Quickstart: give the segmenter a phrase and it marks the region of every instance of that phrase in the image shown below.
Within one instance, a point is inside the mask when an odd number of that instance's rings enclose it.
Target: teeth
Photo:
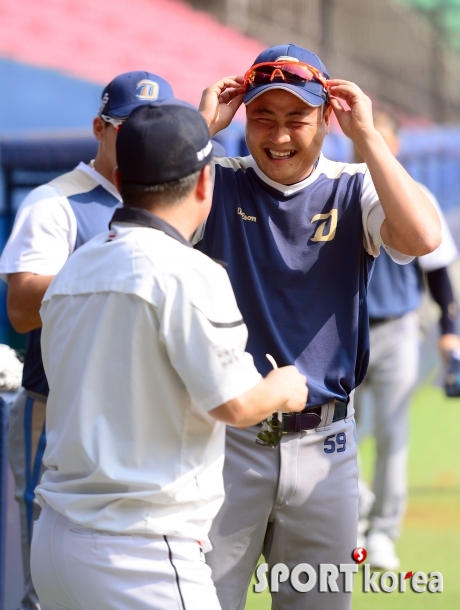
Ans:
[[[285,159],[291,156],[292,155],[292,151],[286,151],[288,152],[282,151],[284,152],[278,151],[270,150],[270,155],[275,158],[281,159]]]

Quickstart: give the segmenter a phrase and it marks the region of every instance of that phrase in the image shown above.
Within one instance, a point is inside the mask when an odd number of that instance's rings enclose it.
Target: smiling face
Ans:
[[[284,185],[294,184],[308,177],[321,150],[324,138],[329,129],[330,107],[324,112],[324,107],[314,108],[309,106],[299,98],[285,90],[270,89],[249,103],[247,107],[246,141],[250,152],[260,169],[272,180]]]

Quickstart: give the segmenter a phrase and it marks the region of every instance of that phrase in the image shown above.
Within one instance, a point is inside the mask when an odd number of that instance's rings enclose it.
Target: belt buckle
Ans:
[[[275,414],[263,421],[261,429],[256,438],[255,442],[260,445],[272,448],[276,448],[281,440],[282,435],[287,433],[284,430],[284,421],[279,421],[277,414]]]

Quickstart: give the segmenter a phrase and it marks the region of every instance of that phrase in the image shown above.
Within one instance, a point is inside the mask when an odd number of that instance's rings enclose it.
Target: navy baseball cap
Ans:
[[[168,82],[162,78],[154,74],[144,71],[132,71],[120,75],[113,79],[103,90],[99,112],[101,116],[105,115],[118,120],[123,120],[127,118],[134,109],[142,105],[169,99],[174,98],[173,90]]]
[[[207,125],[200,113],[193,107],[183,102],[172,100],[168,102],[153,103],[136,108],[120,128],[116,143],[116,152],[119,171],[123,182],[147,185],[155,185],[175,181],[197,172],[210,162],[213,156],[213,147]]]
[[[248,104],[260,95],[269,89],[280,89],[288,91],[303,100],[304,102],[313,107],[318,107],[328,101],[328,95],[327,91],[321,83],[315,80],[305,82],[301,84],[284,83],[283,81],[275,80],[269,83],[253,86],[244,94],[244,103]],[[255,60],[253,65],[268,62],[273,62],[283,60],[290,61],[288,60],[297,61],[311,65],[322,73],[326,79],[329,79],[329,75],[325,66],[318,56],[310,51],[294,44],[286,44],[272,47],[261,52]]]

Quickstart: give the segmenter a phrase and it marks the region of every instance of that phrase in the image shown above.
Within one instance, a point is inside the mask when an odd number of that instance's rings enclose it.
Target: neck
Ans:
[[[292,183],[284,184],[286,186],[292,186],[301,182],[302,182],[308,178],[309,178],[316,168],[318,164],[319,160],[319,155],[318,155],[311,166],[310,167],[305,173],[304,177],[297,181]]]
[[[107,166],[101,159],[99,155],[97,155],[93,162],[89,165],[92,167],[100,174],[110,182],[114,185],[113,174],[113,169]]]
[[[145,208],[151,213],[165,221],[177,230],[185,239],[189,241],[201,222],[196,218],[196,214],[193,214],[191,206],[188,206],[189,200],[187,199],[182,202],[172,207],[159,207]]]

